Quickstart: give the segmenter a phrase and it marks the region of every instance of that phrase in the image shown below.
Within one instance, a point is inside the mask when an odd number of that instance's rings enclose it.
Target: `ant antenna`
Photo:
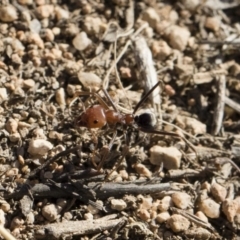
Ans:
[[[139,108],[142,104],[142,103],[146,101],[146,100],[149,96],[158,86],[161,82],[160,81],[156,83],[152,88],[152,89],[149,90],[137,104],[134,109],[133,114],[135,114]]]

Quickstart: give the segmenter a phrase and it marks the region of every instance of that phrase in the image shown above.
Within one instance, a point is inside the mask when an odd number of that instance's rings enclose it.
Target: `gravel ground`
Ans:
[[[239,120],[240,106],[239,24],[240,1],[196,0],[166,1],[151,0],[135,1],[114,0],[110,1],[98,0],[17,0],[13,1],[1,0],[0,5],[0,105],[0,235],[5,239],[200,239],[239,239],[240,233],[240,167],[240,124]]]

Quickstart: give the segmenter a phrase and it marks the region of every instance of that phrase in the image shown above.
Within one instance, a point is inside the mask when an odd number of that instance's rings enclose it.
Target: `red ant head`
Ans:
[[[99,105],[94,105],[81,114],[79,118],[76,119],[75,124],[80,127],[95,128],[101,128],[106,125],[106,118],[103,107]]]

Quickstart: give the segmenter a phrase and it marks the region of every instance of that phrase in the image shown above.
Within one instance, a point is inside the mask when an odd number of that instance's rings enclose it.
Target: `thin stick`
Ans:
[[[0,227],[0,235],[3,235],[1,236],[5,238],[3,239],[10,240],[15,240],[17,239],[13,237],[10,232],[8,232],[1,224]]]
[[[226,79],[225,75],[221,75],[217,81],[217,90],[216,101],[216,105],[214,110],[213,119],[212,133],[213,135],[217,135],[219,132],[222,126],[224,111],[225,101],[224,103],[225,95],[226,83]]]
[[[237,112],[240,113],[240,104],[239,104],[226,96],[225,95],[225,99],[224,100],[226,105],[227,105],[232,108]]]

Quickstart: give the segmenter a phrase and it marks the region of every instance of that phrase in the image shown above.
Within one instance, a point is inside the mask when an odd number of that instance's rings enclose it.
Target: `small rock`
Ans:
[[[73,46],[78,50],[81,51],[85,50],[92,42],[88,37],[86,33],[85,32],[81,32],[79,33],[78,33],[72,41]]]
[[[15,7],[12,5],[8,5],[4,6],[1,6],[0,9],[0,20],[4,22],[12,22],[18,18],[17,12]]]
[[[188,41],[190,37],[190,33],[188,29],[181,27],[177,26],[173,26],[169,28],[166,33],[167,37],[168,37],[170,46],[180,51],[184,51],[187,45]]]
[[[161,212],[161,213],[157,215],[156,220],[158,223],[162,223],[167,221],[170,217],[170,216],[169,212]]]
[[[58,212],[59,213],[57,205],[53,204],[51,204],[44,206],[42,209],[42,214],[47,220],[51,222],[52,221],[56,220],[58,216]]]
[[[172,194],[172,200],[176,207],[180,208],[181,209],[185,209],[190,206],[191,202],[191,196],[184,192],[177,192]]]
[[[102,20],[100,18],[96,17],[86,16],[85,20],[83,22],[83,29],[87,34],[88,35],[97,35],[99,34],[101,30]]]
[[[141,195],[137,196],[137,198],[140,202],[141,200],[141,203],[139,207],[141,209],[145,209],[150,210],[148,209],[152,208],[153,203],[151,202],[153,201],[152,197],[145,197]]]
[[[148,7],[150,8],[148,8],[143,12],[142,16],[142,20],[146,21],[149,25],[150,26],[153,28],[155,28],[158,22],[160,22],[160,18],[158,14],[154,8]]]
[[[8,98],[7,89],[5,88],[0,88],[0,103],[1,103]]]
[[[86,89],[98,90],[101,87],[102,81],[97,75],[91,72],[79,72],[78,75],[78,77],[80,81]]]
[[[176,92],[172,86],[168,84],[166,84],[164,88],[166,89],[164,89],[166,93],[169,97],[170,97],[174,96],[176,93]]]
[[[93,215],[90,213],[85,213],[84,215],[84,219],[87,220],[93,220]]]
[[[59,88],[61,89],[56,90],[55,95],[56,101],[59,105],[60,107],[64,109],[66,105],[65,92],[64,88]]]
[[[10,229],[13,230],[17,228],[23,227],[21,226],[24,224],[24,220],[22,218],[18,217],[14,217],[11,222]]]
[[[10,118],[6,123],[5,127],[8,132],[11,133],[16,133],[18,128],[18,121],[14,120],[16,119]]]
[[[218,183],[214,183],[211,187],[211,192],[214,198],[219,202],[223,202],[225,199],[227,195],[227,189],[219,184]]]
[[[42,139],[35,139],[31,140],[29,144],[28,151],[31,155],[36,156],[44,156],[47,152],[53,148],[53,146],[49,141]]]
[[[205,23],[205,27],[215,32],[216,32],[220,29],[220,25],[221,23],[219,18],[217,17],[207,17]]]
[[[196,11],[197,7],[200,5],[201,1],[199,0],[181,0],[181,2],[187,10],[194,11]]]
[[[193,118],[189,117],[182,116],[178,115],[176,118],[177,125],[184,129],[190,129],[192,134],[195,135],[201,134],[205,134],[206,132],[206,125],[199,121]]]
[[[17,175],[19,171],[19,169],[17,168],[12,168],[6,172],[6,176],[8,177],[12,177]]]
[[[68,19],[70,15],[69,11],[66,10],[58,6],[56,6],[54,10],[55,10],[55,14],[58,21],[59,20]]]
[[[208,218],[206,216],[202,211],[198,211],[198,213],[197,211],[195,215],[203,221],[206,222],[208,222]]]
[[[153,54],[153,56],[157,58],[158,59],[163,61],[164,60],[172,53],[172,49],[169,46],[165,41],[161,40],[162,41],[155,41],[153,42],[151,47]]]
[[[133,167],[136,171],[136,172],[142,176],[149,178],[152,176],[152,172],[144,165],[140,163],[136,163],[138,164],[134,164]]]
[[[112,199],[111,202],[111,208],[116,210],[120,211],[124,210],[127,206],[126,202],[121,199]]]
[[[23,88],[31,89],[32,88],[35,86],[35,81],[32,79],[26,79],[28,80],[24,80],[23,83]]]
[[[173,232],[178,232],[185,231],[189,228],[190,224],[189,220],[182,216],[178,214],[175,214],[171,216],[167,221],[167,222],[169,225]]]
[[[162,212],[168,211],[171,206],[173,206],[172,198],[170,196],[166,196],[161,200],[160,201],[160,202],[158,206],[158,210],[160,210]]]
[[[211,218],[218,218],[220,215],[220,205],[213,200],[209,198],[207,199],[202,200],[202,201],[199,206],[200,210],[208,217]]]
[[[222,210],[223,212],[226,216],[229,222],[234,222],[234,219],[237,214],[237,213],[240,208],[240,206],[239,201],[234,200],[230,199],[226,199],[223,203],[222,206]]]
[[[65,212],[64,215],[63,215],[65,219],[70,220],[74,217],[73,216],[71,212]]]
[[[53,15],[54,10],[54,6],[49,4],[45,4],[47,5],[42,5],[36,8],[36,12],[39,17],[39,18],[43,19],[44,18],[48,18],[52,15]]]
[[[1,209],[0,210],[0,225],[5,225],[6,220],[5,217],[4,211]]]
[[[31,212],[27,214],[29,215],[26,216],[26,221],[27,225],[31,225],[34,224],[35,218],[34,214],[35,213]]]
[[[1,203],[0,208],[2,210],[5,212],[8,212],[10,209],[10,204],[6,202],[2,202],[4,203]]]
[[[150,162],[155,165],[161,165],[162,161],[163,163],[165,168],[169,170],[170,169],[177,169],[180,167],[182,154],[176,147],[163,147],[156,145],[150,149]]]
[[[144,209],[139,209],[141,210],[137,210],[139,211],[137,212],[139,217],[144,221],[148,221],[150,218],[150,212],[149,214],[148,210]]]

